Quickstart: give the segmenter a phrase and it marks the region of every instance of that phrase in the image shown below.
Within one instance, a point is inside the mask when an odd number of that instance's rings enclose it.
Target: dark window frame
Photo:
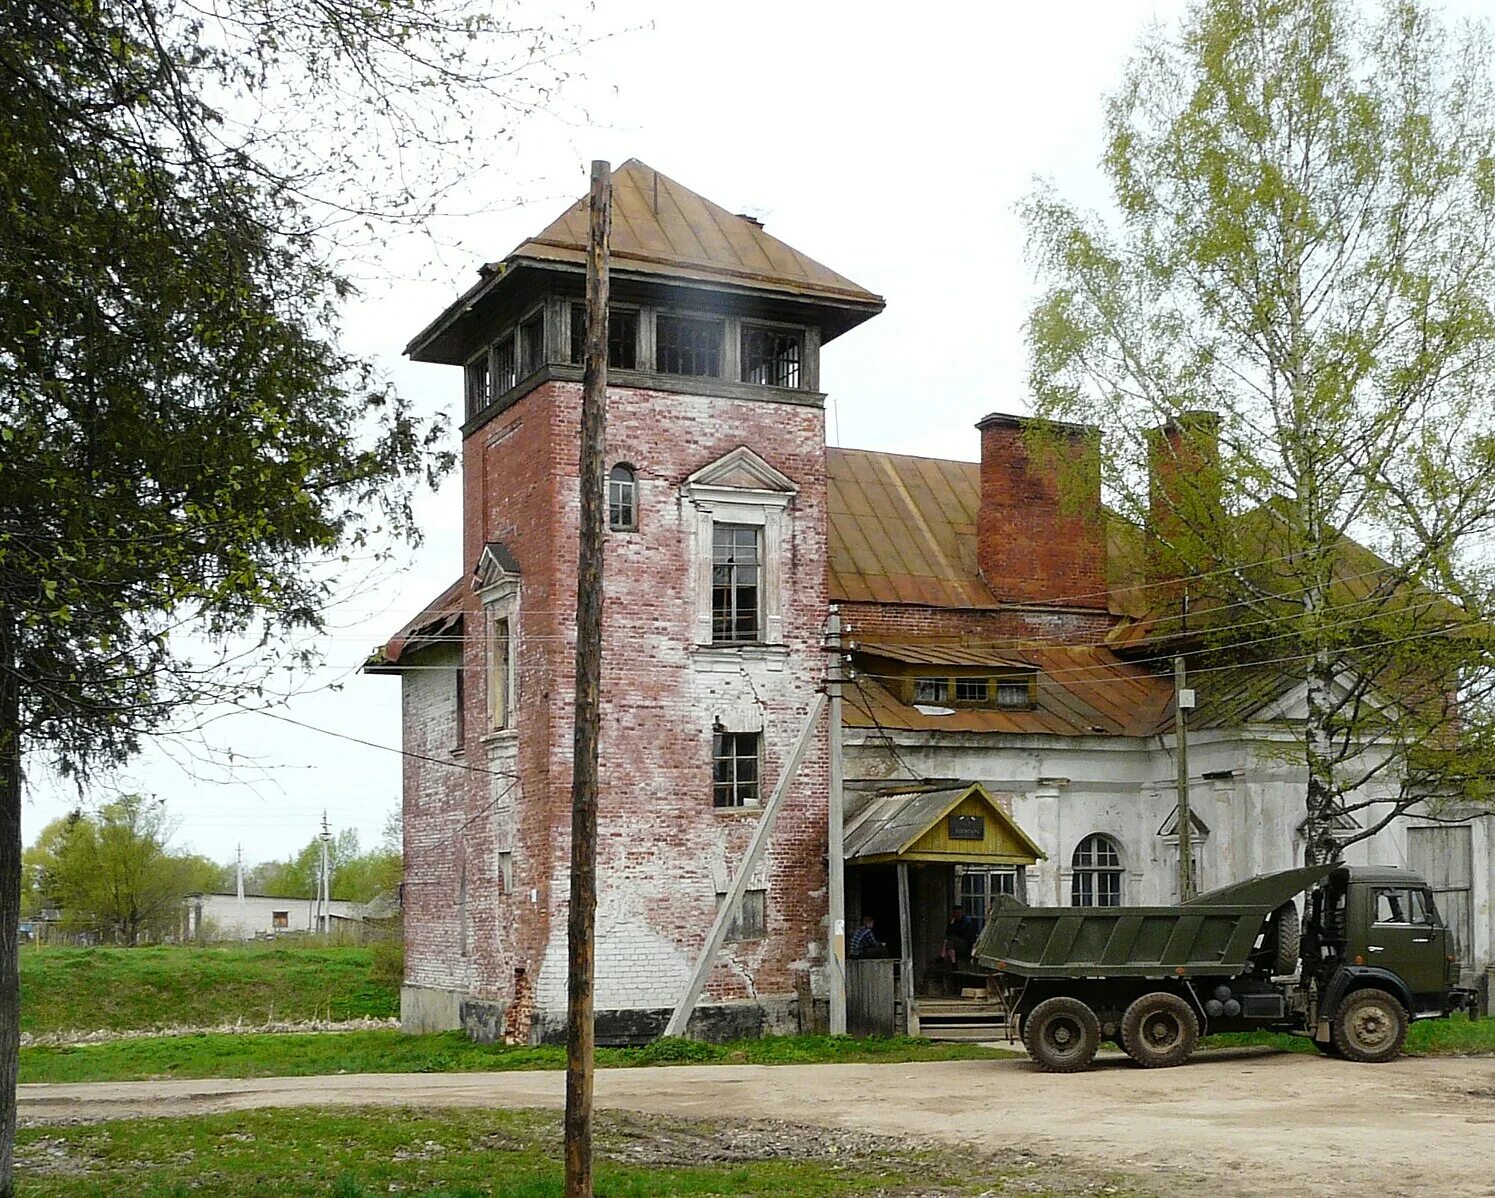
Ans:
[[[749,384],[795,390],[802,389],[805,375],[805,338],[804,329],[743,321],[739,331],[739,381]],[[783,346],[772,346],[766,353],[763,343],[782,342]],[[791,347],[791,353],[781,357],[779,350]]]
[[[713,807],[725,810],[759,806],[761,793],[762,732],[730,732],[716,729],[713,733]]]
[[[482,353],[467,363],[464,369],[466,409],[469,418],[487,408],[493,401],[491,361],[491,352],[486,348]]]
[[[639,330],[641,323],[641,310],[633,307],[609,305],[608,369],[633,371],[639,369]],[[569,305],[568,328],[568,352],[571,365],[583,366],[585,335],[585,304],[573,303]]]
[[[490,400],[497,400],[515,387],[520,380],[516,328],[509,328],[490,345]]]
[[[681,377],[722,378],[724,370],[726,322],[720,318],[673,311],[656,311],[655,316],[655,369],[657,373]],[[705,334],[709,329],[714,337],[714,345],[705,344],[705,336],[696,338],[693,334]],[[668,337],[665,330],[673,326],[677,335]]]
[[[527,315],[517,323],[515,335],[517,343],[516,362],[516,382],[531,375],[546,364],[546,314],[543,305]]]

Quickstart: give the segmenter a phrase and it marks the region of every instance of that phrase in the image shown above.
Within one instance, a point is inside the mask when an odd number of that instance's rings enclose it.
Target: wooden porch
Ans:
[[[859,927],[864,914],[874,919],[874,932],[885,947],[882,956],[848,961],[848,1031],[857,1035],[903,1033],[936,1039],[977,1040],[1006,1036],[1003,1010],[988,990],[986,974],[963,959],[952,966],[941,958],[951,908],[964,902],[979,921],[998,884],[1002,892],[1026,898],[1026,869],[1045,855],[979,783],[880,791],[849,811],[845,835],[848,927]]]

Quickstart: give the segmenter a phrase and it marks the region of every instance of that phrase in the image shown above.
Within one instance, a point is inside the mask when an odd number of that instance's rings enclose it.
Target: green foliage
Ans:
[[[88,1127],[38,1128],[21,1133],[23,1198],[67,1198],[125,1192],[149,1198],[204,1192],[227,1197],[360,1198],[400,1193],[449,1198],[459,1195],[560,1198],[560,1115],[537,1111],[405,1110],[322,1111],[290,1109],[174,1119],[121,1121]],[[713,1125],[665,1118],[598,1113],[596,1191],[600,1198],[667,1198],[686,1195],[827,1196],[864,1192],[887,1195],[1007,1193],[1004,1171],[970,1152],[939,1154],[888,1147],[825,1152],[823,1135],[806,1131],[789,1147],[769,1139],[755,1152],[750,1135],[733,1151],[713,1152]],[[1042,1197],[1031,1168],[1013,1176],[1014,1192]],[[68,1168],[26,1169],[32,1159],[40,1166],[66,1159]]]
[[[341,830],[331,838],[328,851],[332,883],[332,898],[363,902],[398,888],[403,876],[403,856],[397,840],[392,847],[387,838],[376,848],[364,852],[356,829]],[[312,896],[316,893],[322,850],[320,838],[314,836],[300,851],[286,861],[261,862],[245,871],[245,889],[251,893],[292,896]]]
[[[1120,91],[1108,100],[1105,169],[1113,191],[1114,220],[1082,213],[1045,188],[1025,204],[1032,253],[1045,289],[1030,322],[1030,376],[1038,414],[1103,427],[1102,480],[1135,565],[1154,585],[1126,597],[1152,624],[1160,654],[1195,649],[1203,690],[1247,704],[1258,682],[1300,681],[1308,710],[1297,755],[1306,768],[1310,853],[1334,854],[1333,821],[1347,812],[1370,834],[1398,810],[1426,798],[1457,807],[1494,774],[1495,673],[1490,654],[1495,585],[1488,540],[1495,518],[1495,274],[1495,95],[1487,30],[1473,25],[1451,36],[1419,0],[1386,0],[1372,19],[1355,0],[1204,0],[1190,9],[1175,34],[1157,28],[1141,44]],[[1179,620],[1182,594],[1193,601],[1187,636]],[[1369,812],[1370,790],[1395,807]]]
[[[238,1022],[255,1025],[273,1020],[384,1018],[399,1014],[398,983],[375,977],[373,952],[361,947],[300,947],[282,942],[126,949],[37,947],[21,954],[21,1030],[33,1033],[94,1029],[126,1030],[189,1026],[215,1026]]]
[[[154,1077],[225,1078],[371,1072],[424,1073],[554,1070],[565,1068],[565,1048],[559,1045],[517,1046],[475,1044],[462,1032],[409,1036],[393,1030],[295,1034],[218,1034],[147,1038],[65,1047],[37,1047],[22,1049],[22,1081],[79,1082],[139,1080]],[[604,1069],[684,1064],[794,1065],[832,1063],[902,1063],[928,1061],[1000,1059],[1022,1053],[965,1043],[940,1044],[909,1038],[766,1037],[720,1045],[683,1040],[665,1040],[635,1048],[598,1048],[596,1064]]]
[[[33,904],[62,910],[64,932],[89,933],[105,943],[132,945],[181,932],[185,895],[221,887],[225,870],[202,856],[172,853],[167,846],[175,826],[162,803],[137,796],[126,796],[101,808],[95,817],[78,812],[46,826],[23,858]]]

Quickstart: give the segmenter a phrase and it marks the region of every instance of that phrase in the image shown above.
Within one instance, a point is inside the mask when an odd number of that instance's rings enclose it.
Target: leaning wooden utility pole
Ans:
[[[607,369],[611,164],[597,159],[591,166],[590,223],[586,270],[586,322],[579,464],[580,519],[577,593],[569,937],[567,1064],[565,1134],[565,1198],[592,1198],[592,1115],[594,1072],[594,938],[596,895],[596,846],[603,588],[604,442]]]
[[[829,771],[827,844],[828,856],[829,1026],[830,1035],[845,1035],[847,1031],[846,936],[843,835],[844,827],[842,728],[843,677],[842,624],[838,608],[831,606],[827,628],[828,670],[827,674]]]

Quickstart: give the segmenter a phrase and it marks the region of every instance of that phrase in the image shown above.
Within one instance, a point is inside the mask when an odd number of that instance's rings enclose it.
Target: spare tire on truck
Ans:
[[[1125,1051],[1140,1065],[1149,1068],[1171,1067],[1184,1063],[1192,1054],[1198,1042],[1199,1024],[1197,1015],[1190,1003],[1178,995],[1162,990],[1141,996],[1132,1002],[1123,1015],[1121,1031]]]
[[[1273,924],[1275,931],[1275,946],[1273,964],[1273,976],[1292,975],[1299,967],[1302,943],[1302,927],[1300,914],[1295,902],[1290,900],[1276,909],[1273,915]]]
[[[1081,1071],[1089,1067],[1099,1047],[1101,1034],[1098,1018],[1084,1002],[1070,997],[1053,997],[1040,1002],[1022,1021],[1022,1035],[1024,1044],[1031,1057],[1040,1068],[1048,1072],[1065,1073]]]

